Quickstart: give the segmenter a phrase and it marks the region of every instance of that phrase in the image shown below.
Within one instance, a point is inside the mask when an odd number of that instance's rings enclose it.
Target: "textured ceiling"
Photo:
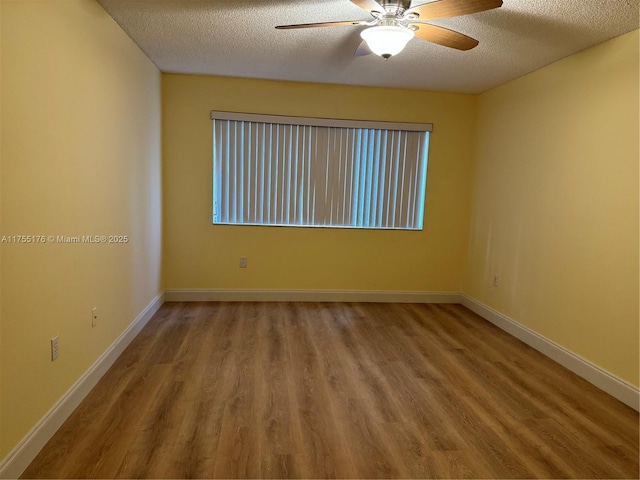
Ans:
[[[505,0],[501,8],[467,16],[438,20],[431,23],[461,32],[480,41],[479,47],[468,51],[460,51],[413,39],[402,53],[386,61],[374,55],[354,57],[353,53],[361,41],[358,33],[365,27],[355,26],[276,31],[275,25],[345,20],[371,20],[371,15],[346,0],[97,0],[163,72],[202,74],[357,85],[381,86],[459,92],[478,93],[523,75],[576,52],[638,28],[638,0]],[[413,6],[426,2],[414,0]]]

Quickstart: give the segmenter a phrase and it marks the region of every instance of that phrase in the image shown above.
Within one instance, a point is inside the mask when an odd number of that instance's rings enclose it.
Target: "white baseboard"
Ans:
[[[129,326],[74,384],[53,406],[14,448],[0,464],[0,478],[18,478],[45,445],[107,371],[164,302],[164,293],[159,293]]]
[[[234,302],[238,301],[253,302],[356,302],[381,303],[460,303],[461,297],[459,293],[447,292],[416,292],[394,291],[364,291],[322,290],[165,290],[165,301],[187,302],[204,301],[219,301]]]
[[[460,299],[463,305],[482,317],[545,355],[574,373],[585,379],[594,385],[637,411],[640,405],[640,390],[632,385],[563,347],[508,317],[472,298],[462,294]]]

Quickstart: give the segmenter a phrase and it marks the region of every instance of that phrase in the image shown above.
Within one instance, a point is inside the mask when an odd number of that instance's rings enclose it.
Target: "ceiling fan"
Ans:
[[[372,52],[386,59],[401,52],[408,42],[414,37],[444,46],[460,50],[469,50],[478,45],[478,41],[461,33],[428,23],[427,21],[470,14],[498,8],[502,5],[503,0],[437,0],[413,6],[414,0],[349,0],[354,4],[370,13],[373,17],[371,21],[361,20],[341,21],[288,25],[276,26],[277,29],[294,29],[339,26],[354,26],[365,25],[369,27],[360,33],[363,40],[354,55],[361,56]]]

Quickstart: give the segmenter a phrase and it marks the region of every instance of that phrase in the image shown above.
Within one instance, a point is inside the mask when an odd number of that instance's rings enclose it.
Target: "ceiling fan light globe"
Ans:
[[[375,26],[363,30],[360,35],[366,42],[372,52],[384,58],[388,58],[401,52],[407,44],[414,36],[414,32],[405,27],[395,26]]]

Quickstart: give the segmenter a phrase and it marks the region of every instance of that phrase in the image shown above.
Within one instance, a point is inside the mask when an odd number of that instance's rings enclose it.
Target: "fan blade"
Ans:
[[[421,20],[429,20],[452,17],[476,13],[492,9],[498,8],[503,4],[503,0],[439,0],[417,6],[406,11],[404,15],[411,14],[417,14]]]
[[[354,57],[359,57],[368,55],[372,53],[366,42],[366,41],[363,40],[358,47],[354,53]]]
[[[417,23],[410,24],[420,28],[414,32],[415,37],[444,46],[461,50],[468,50],[473,48],[478,45],[479,41],[455,31],[429,24]]]
[[[343,26],[349,26],[366,24],[366,21],[355,20],[353,21],[346,21],[328,22],[301,24],[288,25],[278,26],[274,27],[277,29],[290,29],[311,28],[320,27]]]
[[[374,12],[385,13],[385,9],[375,0],[351,0],[352,3],[365,10],[369,12]]]

